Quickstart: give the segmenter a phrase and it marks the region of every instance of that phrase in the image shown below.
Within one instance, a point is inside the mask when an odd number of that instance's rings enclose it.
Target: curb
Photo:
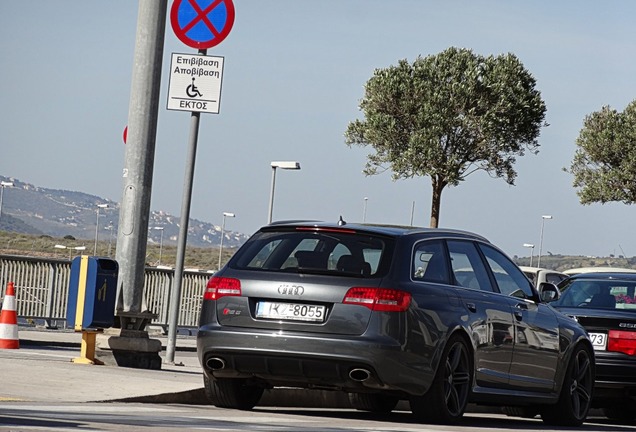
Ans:
[[[23,336],[29,333],[29,331],[23,331],[19,336],[20,345],[31,346],[46,347],[47,346],[69,348],[81,348],[81,341],[48,340],[40,339],[32,339]],[[176,351],[187,352],[196,352],[196,346],[179,346],[177,338]],[[160,338],[162,351],[166,351],[167,347],[165,341]]]

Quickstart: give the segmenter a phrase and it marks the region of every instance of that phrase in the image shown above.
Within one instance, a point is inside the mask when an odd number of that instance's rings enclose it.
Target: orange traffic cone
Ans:
[[[14,282],[8,282],[0,316],[0,349],[19,349],[19,344],[17,318]]]

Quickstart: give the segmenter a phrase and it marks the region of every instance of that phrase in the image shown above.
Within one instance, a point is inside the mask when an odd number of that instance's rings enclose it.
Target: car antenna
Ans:
[[[343,220],[342,216],[340,216],[338,223],[339,227],[340,226],[346,225],[346,221]]]

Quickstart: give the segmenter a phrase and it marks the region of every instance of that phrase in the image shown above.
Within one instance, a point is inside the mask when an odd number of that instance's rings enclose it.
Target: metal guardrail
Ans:
[[[0,293],[4,294],[8,281],[15,284],[17,313],[18,317],[29,320],[44,320],[49,326],[56,326],[57,321],[66,321],[66,312],[71,266],[71,261],[66,260],[4,255],[0,255]],[[150,324],[167,328],[170,304],[170,291],[174,277],[174,270],[147,267],[145,271],[144,290],[144,306],[158,316]],[[178,318],[178,327],[197,327],[201,301],[210,273],[186,270],[183,274],[181,303]]]

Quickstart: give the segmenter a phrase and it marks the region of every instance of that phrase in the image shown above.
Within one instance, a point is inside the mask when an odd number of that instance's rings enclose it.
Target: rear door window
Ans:
[[[453,240],[448,240],[448,245],[451,262],[452,271],[454,278],[454,284],[463,287],[492,292],[493,288],[483,261],[479,252],[474,243],[469,241]]]

